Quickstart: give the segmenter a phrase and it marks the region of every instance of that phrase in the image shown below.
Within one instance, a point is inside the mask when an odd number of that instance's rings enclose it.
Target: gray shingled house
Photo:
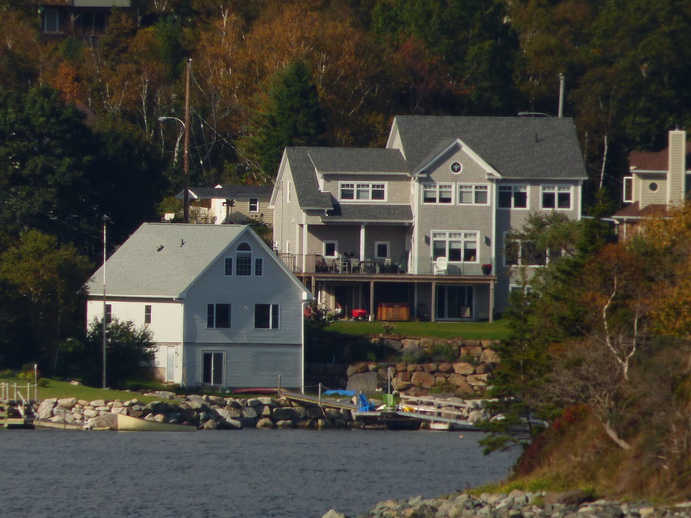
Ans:
[[[149,326],[157,346],[155,369],[161,380],[183,384],[241,388],[276,387],[280,375],[283,387],[303,387],[303,318],[305,306],[313,297],[305,287],[250,228],[238,225],[202,225],[163,223],[144,223],[105,263],[106,292],[105,303],[106,317]],[[100,267],[88,283],[89,295],[87,307],[88,322],[101,318],[104,310],[103,287],[104,266]]]
[[[532,251],[529,243],[513,243],[507,248],[505,236],[512,227],[520,227],[531,212],[558,211],[576,220],[581,217],[582,184],[587,178],[573,120],[567,118],[402,116],[394,118],[386,147],[369,149],[297,147],[285,149],[271,198],[274,213],[274,246],[282,259],[310,289],[320,303],[346,317],[365,314],[377,319],[483,320],[492,318],[506,306],[510,290],[518,288],[517,266],[531,270],[547,263],[549,256]]]

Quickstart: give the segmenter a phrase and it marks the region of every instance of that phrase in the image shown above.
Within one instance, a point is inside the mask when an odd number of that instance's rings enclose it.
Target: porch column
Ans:
[[[306,264],[307,244],[307,232],[308,226],[305,221],[302,226],[302,272],[306,274]]]
[[[374,306],[374,280],[370,280],[370,296],[369,300],[370,314],[370,321],[372,321],[376,320],[376,309]]]
[[[495,282],[496,281],[492,280],[489,286],[490,290],[489,297],[489,322],[493,322],[493,315],[495,303]]]
[[[360,227],[360,239],[359,260],[361,261],[365,260],[365,241],[366,237],[365,224],[363,223]]]
[[[436,281],[432,281],[431,306],[430,321],[435,323],[436,319],[436,288],[437,284]]]

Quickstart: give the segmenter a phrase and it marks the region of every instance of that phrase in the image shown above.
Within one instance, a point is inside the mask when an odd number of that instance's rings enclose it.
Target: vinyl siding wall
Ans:
[[[145,305],[152,305],[152,320],[148,327],[152,332],[155,342],[179,343],[182,338],[182,303],[171,301],[158,301],[154,299],[124,300],[108,300],[108,296],[106,296],[107,303],[111,305],[111,314],[121,322],[132,321],[138,327],[144,325]],[[87,325],[91,324],[95,318],[101,320],[103,311],[103,300],[89,300],[87,306]]]
[[[335,175],[332,174],[324,176],[324,191],[328,191],[334,196],[336,200],[340,200],[340,183],[382,183],[386,184],[386,201],[368,201],[360,202],[348,200],[342,201],[341,203],[350,203],[354,204],[363,203],[375,205],[380,204],[405,205],[410,204],[410,179],[408,175],[401,174],[391,175],[381,175],[373,174],[361,175],[345,174]]]
[[[298,225],[302,223],[303,219],[303,213],[298,204],[296,191],[289,162],[287,162],[285,168],[282,178],[282,182],[278,190],[275,202],[273,218],[274,224],[274,240],[280,252],[285,253],[300,254],[302,251],[299,234]],[[291,201],[287,202],[288,183],[291,185]],[[288,242],[290,242],[290,248],[288,251]]]
[[[633,176],[634,196],[634,200],[640,200],[640,209],[652,204],[667,204],[668,181],[666,173],[642,173]],[[657,187],[656,190],[650,190],[654,183]]]

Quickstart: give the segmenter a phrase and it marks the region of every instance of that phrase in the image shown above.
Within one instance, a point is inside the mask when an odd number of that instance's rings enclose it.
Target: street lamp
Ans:
[[[183,158],[183,171],[184,175],[183,184],[183,223],[189,223],[189,143],[187,128],[187,126],[184,121],[179,118],[171,116],[162,116],[157,118],[159,121],[172,120],[176,121],[181,124],[185,138],[185,144]],[[176,144],[176,153],[178,147]]]
[[[184,163],[183,208],[183,223],[189,223],[189,133],[188,129],[190,125],[190,84],[191,66],[192,60],[188,58],[186,69],[185,104],[185,120],[183,121],[176,117],[159,117],[159,121],[169,119],[173,119],[182,124],[185,138],[184,147]]]

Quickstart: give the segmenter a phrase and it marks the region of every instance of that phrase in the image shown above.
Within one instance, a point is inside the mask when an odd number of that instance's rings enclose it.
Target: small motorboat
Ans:
[[[173,423],[166,423],[142,419],[122,414],[117,414],[117,430],[120,431],[196,431],[197,428],[193,425]]]

